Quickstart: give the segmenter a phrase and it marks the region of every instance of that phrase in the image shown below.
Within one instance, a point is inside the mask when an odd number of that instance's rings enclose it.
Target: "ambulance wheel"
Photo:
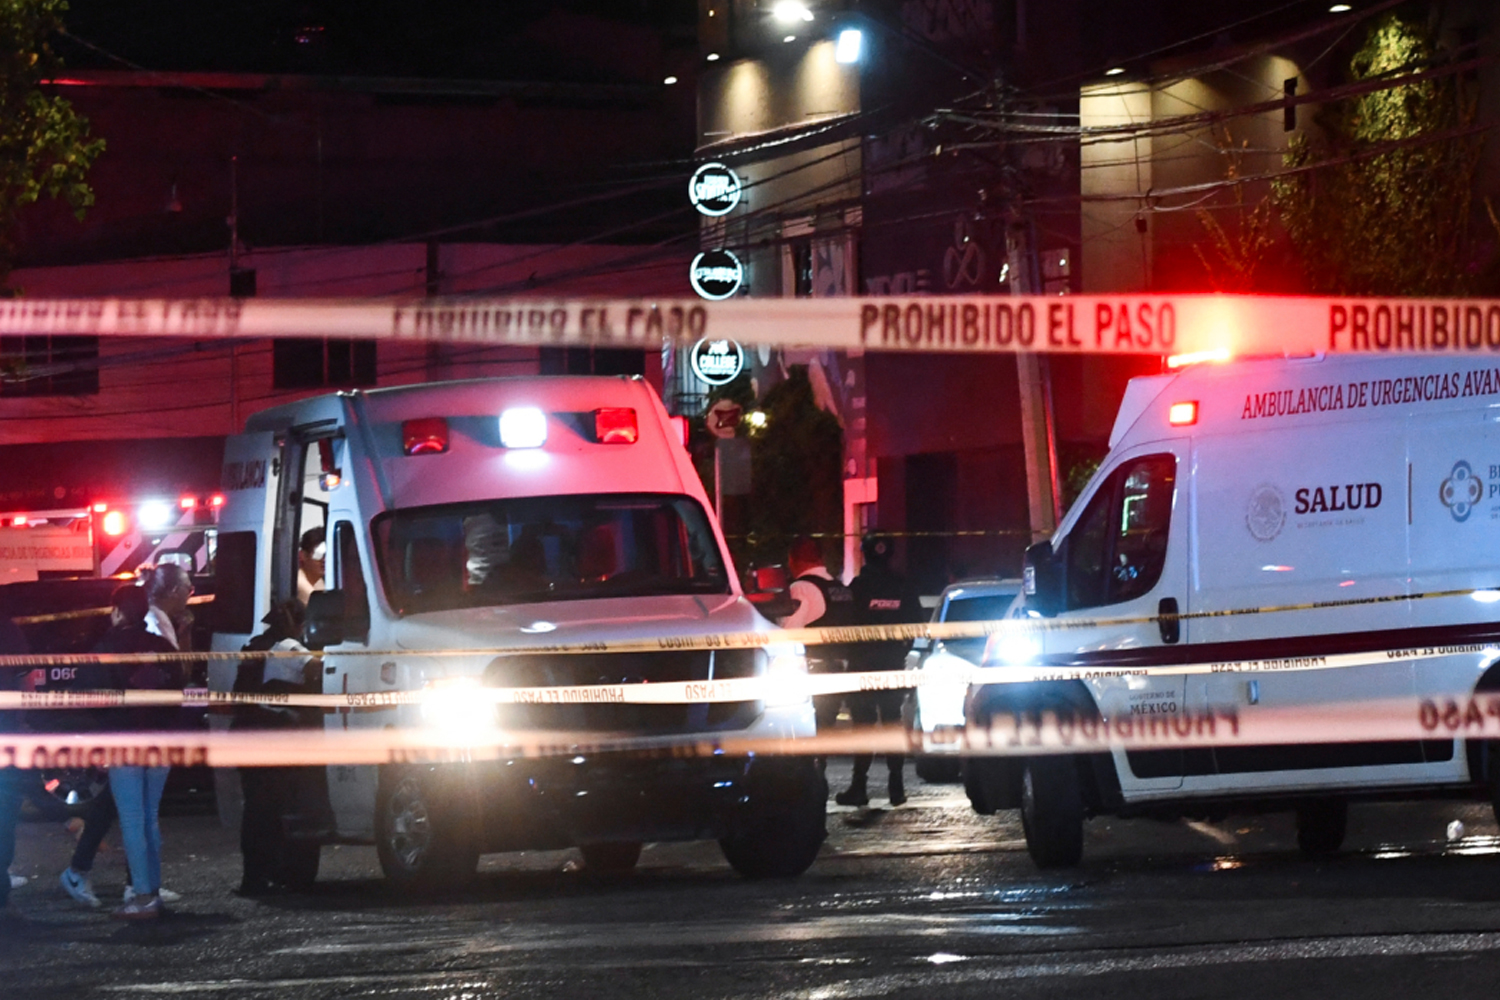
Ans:
[[[1021,795],[1021,816],[1028,852],[1038,867],[1044,869],[1072,867],[1078,864],[1082,857],[1084,806],[1077,767],[1072,757],[1063,755],[1028,759],[1023,769]]]
[[[400,889],[422,892],[453,888],[475,877],[479,853],[462,769],[435,768],[382,771],[376,799],[376,846],[381,867],[387,879]]]
[[[321,844],[315,841],[284,839],[282,844],[279,882],[294,890],[306,890],[312,887],[316,881],[321,859]]]
[[[1296,815],[1298,845],[1302,853],[1309,857],[1327,857],[1337,853],[1346,837],[1348,806],[1346,799],[1316,799],[1297,806]]]
[[[585,863],[585,871],[598,874],[621,874],[633,871],[639,860],[643,845],[639,842],[614,842],[583,845],[579,848]]]

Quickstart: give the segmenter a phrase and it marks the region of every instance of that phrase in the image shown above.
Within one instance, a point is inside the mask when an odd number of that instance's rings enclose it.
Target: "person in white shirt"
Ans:
[[[789,588],[789,596],[798,602],[797,608],[779,623],[785,628],[848,626],[854,623],[854,602],[850,590],[832,576],[825,564],[819,542],[803,535],[794,541],[788,556],[789,570],[794,578]],[[808,644],[807,651],[810,672],[819,673],[841,673],[846,669],[847,650],[836,644]],[[818,729],[832,727],[836,720],[843,695],[823,695],[814,698]]]

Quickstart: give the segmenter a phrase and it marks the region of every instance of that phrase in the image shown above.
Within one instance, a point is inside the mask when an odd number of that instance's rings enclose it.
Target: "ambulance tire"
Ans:
[[[1022,773],[1021,816],[1028,852],[1037,866],[1042,869],[1074,867],[1081,861],[1083,847],[1084,802],[1077,765],[1072,756],[1061,755],[1027,759]]]
[[[585,862],[585,871],[594,874],[622,874],[630,872],[636,867],[644,846],[639,842],[613,842],[582,845],[579,849]]]
[[[321,844],[316,841],[284,839],[282,844],[279,882],[289,888],[301,891],[310,889],[316,881],[319,869],[321,856]]]
[[[1300,804],[1296,810],[1297,839],[1299,848],[1304,855],[1311,858],[1328,857],[1337,854],[1345,838],[1347,828],[1348,802],[1342,799],[1316,799]]]
[[[474,879],[479,855],[468,771],[457,767],[382,769],[376,797],[376,846],[380,863],[387,880],[402,891],[425,893],[453,889]]]

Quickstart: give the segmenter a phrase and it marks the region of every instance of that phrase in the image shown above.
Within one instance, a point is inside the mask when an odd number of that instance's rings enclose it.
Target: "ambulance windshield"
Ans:
[[[395,511],[381,516],[374,524],[376,554],[390,602],[403,614],[483,606],[563,600],[672,594],[727,593],[729,580],[707,517],[696,501],[682,496],[642,494],[537,497],[435,506]]]

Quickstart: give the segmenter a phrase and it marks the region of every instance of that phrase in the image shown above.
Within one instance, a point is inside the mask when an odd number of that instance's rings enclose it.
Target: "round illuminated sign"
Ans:
[[[740,179],[734,171],[721,163],[706,163],[699,167],[690,178],[689,195],[692,205],[702,214],[715,217],[725,215],[734,209],[741,199],[743,191]]]
[[[723,249],[715,249],[701,252],[695,256],[690,266],[690,283],[694,291],[703,298],[716,301],[729,298],[738,292],[744,280],[744,268],[737,256],[730,251]]]
[[[743,371],[745,358],[742,348],[733,340],[717,340],[704,338],[696,343],[690,352],[690,365],[695,375],[709,385],[724,385],[734,380]]]

